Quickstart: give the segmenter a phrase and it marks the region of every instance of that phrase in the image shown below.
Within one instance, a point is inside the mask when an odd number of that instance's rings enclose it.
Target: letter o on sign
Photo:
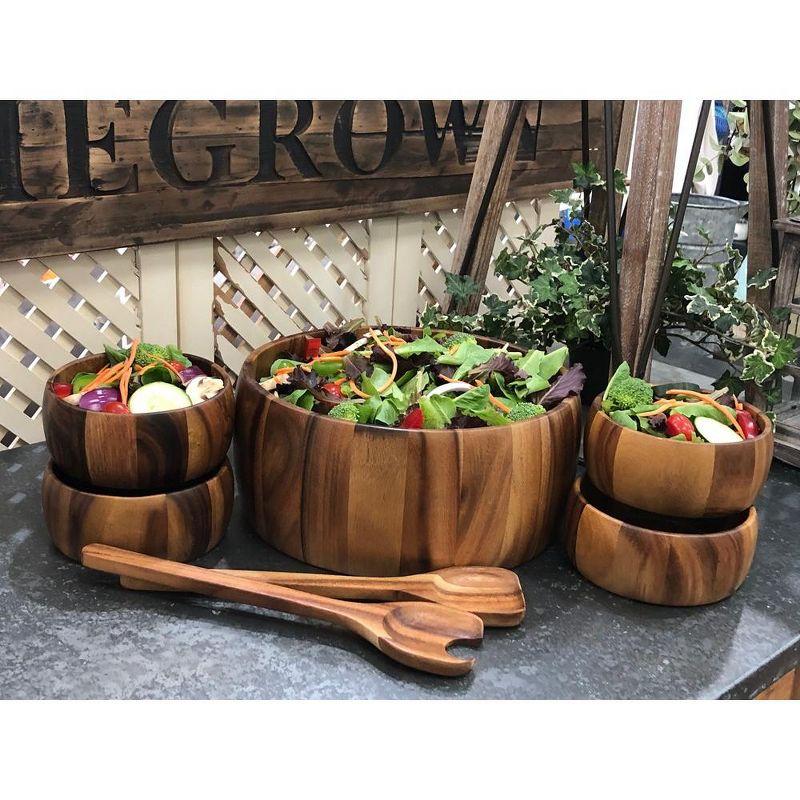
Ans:
[[[382,157],[378,165],[371,169],[364,169],[356,163],[353,148],[353,120],[357,101],[345,101],[340,108],[334,124],[333,137],[334,148],[341,163],[351,172],[361,175],[368,175],[373,174],[384,168],[400,147],[404,131],[404,117],[402,109],[397,101],[384,100],[386,119],[385,143]]]

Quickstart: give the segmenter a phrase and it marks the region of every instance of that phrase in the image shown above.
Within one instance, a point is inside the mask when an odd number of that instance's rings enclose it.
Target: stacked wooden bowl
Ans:
[[[408,430],[353,424],[299,408],[266,392],[258,383],[278,356],[304,349],[305,333],[275,341],[252,352],[245,362],[238,378],[235,445],[238,481],[253,525],[263,539],[282,552],[313,565],[348,574],[395,576],[457,565],[516,566],[537,555],[551,539],[575,473],[580,433],[580,398],[572,396],[546,414],[506,426],[455,430]],[[503,343],[479,338],[482,345],[495,348]]]
[[[746,405],[762,432],[753,439],[723,444],[697,443],[655,437],[620,426],[601,411],[598,397],[590,409],[583,446],[588,475],[573,485],[568,504],[565,529],[567,553],[579,571],[590,581],[619,595],[656,604],[680,606],[699,605],[718,601],[732,594],[743,583],[752,562],[757,536],[757,516],[753,504],[768,475],[773,449],[772,422],[754,406]]]
[[[154,413],[121,415],[83,410],[60,399],[52,390],[53,383],[69,383],[78,372],[95,372],[105,364],[105,356],[97,355],[74,361],[55,372],[46,385],[42,407],[45,436],[52,460],[43,476],[42,499],[45,518],[53,543],[66,555],[79,561],[82,546],[99,542],[181,562],[195,559],[216,545],[227,527],[233,505],[233,474],[226,455],[232,438],[235,403],[232,384],[226,372],[211,362],[195,356],[187,357],[207,374],[223,379],[225,387],[215,397],[184,409]]]

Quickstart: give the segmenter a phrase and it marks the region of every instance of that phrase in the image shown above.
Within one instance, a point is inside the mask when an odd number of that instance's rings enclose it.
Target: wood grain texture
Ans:
[[[218,569],[215,572],[283,586],[328,597],[343,599],[376,601],[425,600],[476,614],[488,626],[508,627],[518,625],[525,616],[525,600],[518,577],[512,571],[494,567],[450,567],[431,572],[401,577],[353,577],[341,575]],[[170,590],[191,591],[190,584],[170,587],[123,577],[120,582],[125,588],[157,591]]]
[[[334,101],[255,100],[119,101],[6,101],[0,102],[0,258],[11,259],[316,223],[459,206],[467,195],[473,166],[472,152],[482,134],[487,103],[480,101]],[[510,190],[513,197],[529,199],[571,182],[571,163],[580,158],[580,101],[543,101],[537,134],[538,102],[532,106]],[[602,103],[589,103],[591,138],[598,140]]]
[[[755,697],[756,700],[800,700],[800,669],[794,669],[785,674]]]
[[[57,467],[72,480],[86,486],[142,492],[175,488],[208,475],[217,469],[224,460],[232,440],[235,403],[232,383],[226,371],[216,364],[195,356],[186,356],[208,374],[222,379],[226,385],[215,397],[189,408],[149,414],[120,415],[86,411],[61,400],[52,391],[53,382],[69,382],[78,372],[94,372],[107,362],[104,355],[93,355],[70,363],[56,371],[46,385],[42,404],[43,426],[48,449]]]
[[[587,580],[615,594],[632,599],[660,605],[693,606],[716,602],[732,594],[746,578],[754,555],[758,529],[756,512],[753,508],[739,515],[731,528],[713,529],[708,533],[695,532],[685,533],[661,530],[612,516],[592,503],[584,492],[581,478],[574,483],[567,505],[565,540],[566,551],[573,564]]]
[[[94,545],[83,549],[82,562],[88,567],[151,582],[161,583],[180,589],[188,587],[191,591],[216,598],[263,607],[303,617],[318,619],[340,625],[364,638],[383,653],[406,666],[444,676],[459,676],[471,671],[475,658],[459,658],[448,653],[446,648],[455,643],[478,644],[483,637],[483,624],[476,615],[427,602],[361,603],[323,597],[210,569],[174,563],[115,548]]]
[[[257,383],[277,356],[299,345],[305,334],[273,342],[253,352],[244,363],[237,385],[235,449],[241,493],[256,531],[265,541],[292,557],[336,572],[365,575],[403,575],[456,565],[515,567],[538,554],[550,540],[575,470],[580,428],[580,400],[573,396],[544,416],[502,427],[442,431],[387,429],[376,426],[356,425],[309,412],[270,396]]]
[[[68,557],[79,560],[82,547],[88,544],[101,543],[178,561],[191,561],[209,551],[221,540],[229,521],[233,505],[234,486],[232,470],[226,458],[224,465],[206,480],[172,492],[146,495],[117,495],[96,493],[82,490],[64,481],[54,470],[52,461],[43,474],[42,502],[45,519],[51,538],[58,549]]]
[[[621,332],[622,359],[630,363],[633,374],[642,375],[649,355],[642,352],[643,343],[650,319],[656,313],[655,302],[663,267],[681,105],[681,101],[639,101],[638,110],[623,251],[619,269],[620,304],[619,313],[619,328]]]
[[[658,514],[690,518],[720,516],[745,510],[752,506],[768,475],[774,447],[772,423],[762,412],[748,404],[744,405],[756,419],[762,433],[754,439],[719,445],[663,439],[620,426],[601,411],[599,396],[590,407],[584,437],[584,454],[590,481],[605,495],[631,507]]]
[[[473,278],[480,290],[461,303],[451,302],[450,308],[462,314],[474,314],[478,311],[496,241],[501,213],[504,207],[518,147],[527,105],[525,101],[493,100],[489,104],[479,148],[453,259],[453,272]]]

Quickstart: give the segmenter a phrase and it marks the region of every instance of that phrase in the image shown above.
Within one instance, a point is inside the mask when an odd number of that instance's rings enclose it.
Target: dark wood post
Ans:
[[[527,102],[503,100],[489,102],[454,258],[453,272],[473,278],[481,289],[458,306],[451,300],[450,309],[465,314],[473,314],[478,310],[498,229],[501,213],[504,206],[524,120]]]
[[[640,101],[637,115],[633,162],[627,206],[625,235],[619,278],[619,321],[622,357],[637,375],[642,375],[646,368],[649,354],[644,352],[646,333],[653,314],[660,313],[655,306],[664,261],[671,194],[681,107],[681,101]]]

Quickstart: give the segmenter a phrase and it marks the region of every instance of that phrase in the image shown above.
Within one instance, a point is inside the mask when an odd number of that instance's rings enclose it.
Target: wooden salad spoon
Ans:
[[[518,625],[525,616],[525,600],[518,577],[510,570],[492,567],[449,567],[426,573],[397,577],[355,577],[339,575],[221,569],[214,570],[219,574],[226,574],[301,590],[322,596],[354,600],[392,601],[419,599],[470,612],[480,617],[488,627],[508,627]],[[120,583],[127,588],[140,590],[171,591],[177,590],[192,591],[187,585],[175,588],[123,576]]]
[[[426,602],[359,603],[315,595],[210,569],[174,562],[104,545],[90,544],[82,549],[82,563],[89,568],[185,590],[188,586],[192,592],[238,603],[248,604],[337,624],[361,636],[389,657],[409,667],[439,675],[457,676],[469,673],[475,662],[475,658],[461,658],[451,655],[446,648],[454,643],[477,644],[483,637],[483,624],[480,618],[467,612]]]

